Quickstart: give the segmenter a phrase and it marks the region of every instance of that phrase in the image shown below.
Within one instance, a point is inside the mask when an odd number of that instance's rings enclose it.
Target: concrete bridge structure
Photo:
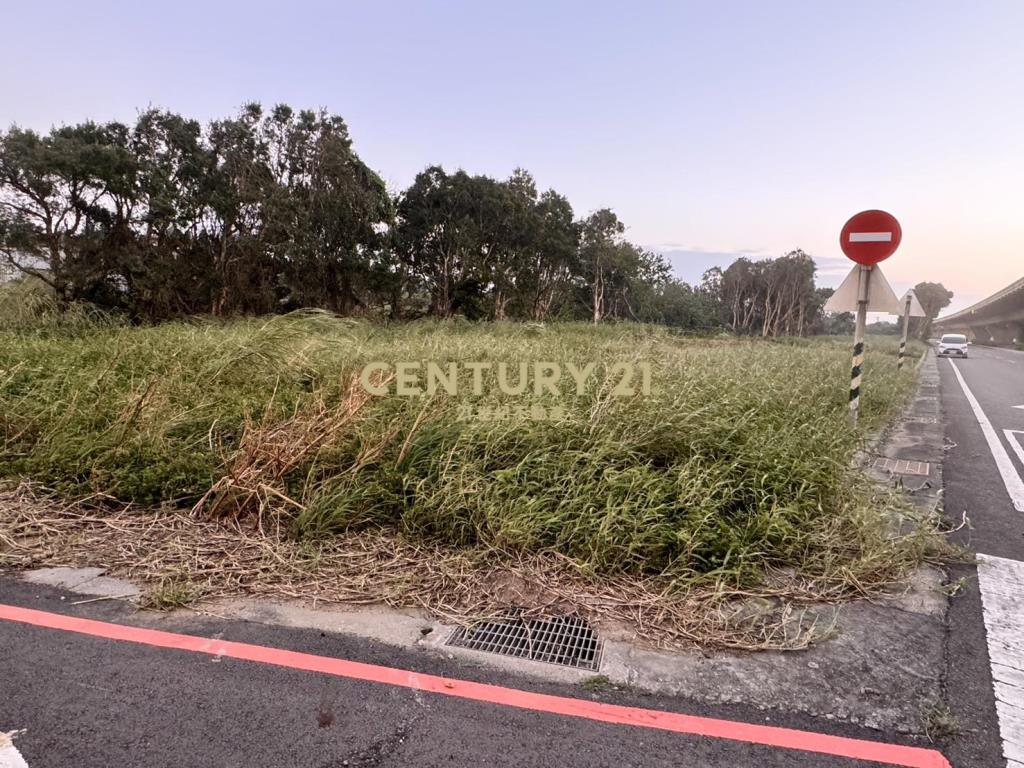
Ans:
[[[947,316],[936,319],[933,324],[933,329],[940,333],[965,333],[972,342],[984,344],[1007,345],[1024,343],[1024,277],[992,295],[965,309]]]

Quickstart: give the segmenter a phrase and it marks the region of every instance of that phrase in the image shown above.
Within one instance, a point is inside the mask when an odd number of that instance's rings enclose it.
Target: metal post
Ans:
[[[864,342],[869,291],[869,283],[872,267],[861,265],[859,269],[858,296],[851,375],[849,402],[851,425],[856,426],[859,414],[860,396],[860,390],[864,357]]]
[[[908,337],[909,325],[909,320],[913,295],[911,292],[907,292],[902,323],[902,334],[899,346],[897,367],[900,371],[903,367]]]

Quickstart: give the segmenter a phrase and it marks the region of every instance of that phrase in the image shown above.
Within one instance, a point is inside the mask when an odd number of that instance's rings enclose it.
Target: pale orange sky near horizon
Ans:
[[[843,256],[838,239],[840,229],[848,217],[865,208],[881,208],[896,215],[904,233],[900,249],[880,266],[898,293],[920,281],[941,282],[955,293],[953,302],[944,314],[967,307],[1024,276],[1024,141],[1015,145],[1001,147],[997,157],[958,158],[957,163],[923,163],[919,157],[897,177],[880,174],[878,179],[850,178],[853,168],[836,163],[832,183],[815,195],[806,195],[781,183],[779,196],[803,201],[782,211],[757,199],[755,193],[745,193],[738,207],[755,213],[727,223],[714,209],[696,213],[685,227],[695,235],[690,243],[671,242],[666,245],[692,251],[711,241],[718,251],[753,251],[760,256],[776,256],[798,246],[816,257],[819,265],[819,283],[835,286],[852,264]],[[732,239],[725,241],[714,235],[730,225]],[[658,221],[649,226],[672,231]]]
[[[837,285],[847,267],[837,240],[846,218],[867,207],[890,210],[903,224],[903,245],[882,267],[897,293],[921,280],[942,282],[956,294],[949,311],[963,308],[1024,276],[1024,44],[1024,1],[866,0],[857,4],[811,0],[619,3],[608,0],[521,0],[513,4],[392,0],[374,4],[297,0],[286,6],[268,0],[180,1],[172,8],[137,3],[128,14],[116,0],[54,0],[46,5],[21,3],[5,10],[6,43],[0,51],[0,127],[16,124],[40,130],[88,119],[129,121],[150,104],[205,121],[231,115],[247,100],[327,109],[347,119],[359,155],[398,192],[430,163],[505,178],[519,165],[533,172],[540,188],[554,187],[569,198],[579,216],[606,205],[617,211],[634,243],[684,253],[672,262],[685,279],[694,279],[683,258],[698,264],[739,255],[774,256],[800,247],[818,259],[820,284]]]

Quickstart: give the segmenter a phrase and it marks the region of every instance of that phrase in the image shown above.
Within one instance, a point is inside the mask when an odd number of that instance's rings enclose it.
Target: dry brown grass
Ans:
[[[381,604],[396,607],[417,607],[446,620],[461,623],[502,614],[512,605],[524,607],[529,615],[579,613],[603,630],[624,633],[653,646],[749,649],[795,649],[805,647],[829,627],[801,616],[792,601],[829,599],[817,584],[795,582],[789,576],[761,592],[740,592],[711,588],[689,589],[666,577],[596,577],[585,572],[565,557],[549,553],[528,558],[497,551],[462,551],[413,543],[391,532],[371,529],[312,544],[291,540],[276,526],[259,527],[254,519],[198,517],[183,510],[115,506],[100,498],[74,504],[59,503],[25,485],[0,493],[0,565],[20,569],[55,565],[104,567],[111,574],[133,580],[154,593],[170,583],[187,583],[196,599],[259,596],[352,605]]]
[[[262,532],[267,511],[284,505],[293,509],[304,509],[303,503],[293,499],[287,494],[286,479],[307,464],[342,431],[351,424],[372,396],[359,382],[356,376],[352,375],[338,404],[329,407],[319,394],[297,408],[291,417],[281,420],[274,415],[274,397],[270,399],[259,422],[246,417],[238,448],[229,454],[220,445],[220,453],[225,456],[223,475],[193,507],[193,513],[228,514],[235,518],[254,515]],[[374,386],[386,385],[394,378],[393,374],[385,378],[378,375],[373,381]]]

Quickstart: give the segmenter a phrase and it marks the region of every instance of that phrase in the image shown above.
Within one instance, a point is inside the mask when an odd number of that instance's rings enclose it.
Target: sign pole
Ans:
[[[899,346],[897,367],[900,371],[903,367],[909,329],[909,321],[913,294],[908,291],[905,301],[904,311],[902,325],[902,334]]]
[[[857,264],[826,304],[826,309],[846,311],[855,306],[856,316],[849,399],[850,422],[856,428],[859,415],[861,386],[865,347],[866,317],[869,308],[873,311],[898,312],[899,303],[879,269],[874,287],[870,287],[872,272],[875,266],[892,255],[902,240],[902,230],[897,219],[887,212],[873,209],[860,212],[849,219],[840,232],[840,245],[845,255]],[[856,276],[856,304],[851,300]]]
[[[860,390],[864,357],[864,345],[866,326],[866,320],[869,292],[869,283],[872,266],[860,265],[859,271],[858,294],[850,386],[849,400],[850,418],[852,426],[856,426],[859,414],[860,398]]]

